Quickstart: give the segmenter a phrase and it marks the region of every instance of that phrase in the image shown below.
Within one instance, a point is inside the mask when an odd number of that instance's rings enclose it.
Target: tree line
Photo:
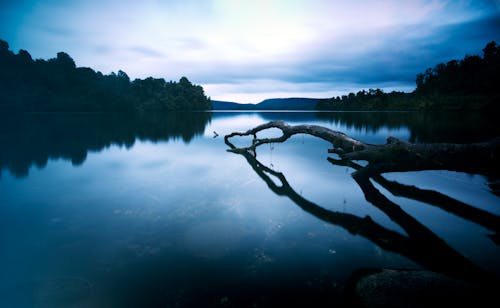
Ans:
[[[9,44],[0,38],[0,110],[19,111],[57,111],[100,112],[126,112],[180,110],[204,110],[211,109],[210,99],[205,95],[202,87],[191,83],[187,78],[183,77],[177,82],[151,77],[131,81],[128,75],[123,71],[106,75],[87,67],[77,67],[73,59],[65,52],[57,52],[57,57],[46,60],[40,59],[34,60],[28,51],[22,49],[16,54],[9,50]]]
[[[424,72],[416,75],[416,89],[410,93],[392,91],[388,94],[379,89],[371,89],[336,97],[318,102],[317,109],[324,110],[474,110],[493,111],[499,109],[497,102],[500,98],[500,95],[497,88],[500,83],[500,46],[493,41],[484,46],[482,57],[478,55],[467,55],[461,60],[454,60],[438,64],[433,68],[429,68]]]

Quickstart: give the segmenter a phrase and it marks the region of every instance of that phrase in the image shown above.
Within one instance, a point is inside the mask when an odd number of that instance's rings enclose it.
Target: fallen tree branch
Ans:
[[[500,175],[499,161],[500,147],[500,138],[485,142],[469,144],[436,143],[426,144],[413,144],[389,137],[386,144],[368,144],[350,137],[346,134],[316,125],[301,125],[291,126],[281,121],[272,121],[243,132],[235,132],[225,136],[224,141],[230,147],[228,151],[242,155],[273,192],[279,195],[286,195],[304,210],[319,218],[344,228],[354,234],[360,234],[385,249],[401,253],[430,269],[440,271],[449,275],[474,280],[479,279],[488,281],[491,277],[448,245],[447,243],[385,196],[372,184],[371,179],[378,183],[396,195],[402,196],[432,204],[458,216],[475,222],[497,233],[491,237],[497,244],[500,219],[497,215],[478,209],[435,191],[422,189],[387,180],[380,175],[384,173],[429,170],[447,170],[485,175],[494,179]],[[318,137],[331,143],[333,147],[327,151],[338,155],[340,159],[327,158],[332,164],[348,166],[355,170],[352,176],[361,189],[367,201],[382,211],[406,232],[407,236],[388,230],[372,221],[370,217],[363,218],[344,213],[329,211],[303,198],[290,187],[284,175],[261,164],[257,159],[256,149],[263,144],[284,142],[295,134],[306,134]],[[229,139],[238,136],[253,136],[251,145],[244,147],[236,147]],[[274,128],[280,129],[283,135],[273,138],[258,138],[257,134],[262,131]],[[359,160],[368,161],[367,165],[363,166],[354,162]],[[282,185],[277,185],[269,176],[276,178]]]
[[[292,136],[298,134],[308,134],[330,142],[333,147],[327,151],[338,155],[342,160],[365,160],[371,164],[371,172],[378,173],[426,170],[446,170],[480,174],[490,176],[498,176],[500,172],[499,158],[500,154],[500,138],[486,142],[467,144],[438,143],[424,144],[415,144],[405,142],[393,137],[389,137],[386,144],[368,144],[350,137],[346,134],[316,125],[301,125],[291,126],[282,121],[272,121],[243,132],[234,132],[224,137],[225,143],[230,147],[230,151],[235,152],[249,151],[255,153],[256,148],[263,144],[283,142],[287,140]],[[246,147],[238,148],[229,140],[236,136],[253,136],[252,144]],[[257,138],[257,133],[272,128],[280,129],[283,135],[273,138]]]
[[[325,140],[333,144],[336,148],[340,148],[346,152],[359,151],[373,146],[352,138],[340,132],[334,131],[324,127],[315,125],[301,125],[291,126],[282,121],[272,121],[258,126],[245,132],[234,132],[224,137],[225,143],[230,147],[232,152],[247,151],[255,151],[255,148],[263,144],[271,143],[284,142],[292,136],[298,134],[308,134]],[[250,135],[254,137],[251,146],[240,148],[235,147],[229,140],[231,138],[237,136],[250,136]],[[281,130],[282,136],[274,138],[265,138],[261,139],[257,138],[257,133],[270,128],[276,128]]]

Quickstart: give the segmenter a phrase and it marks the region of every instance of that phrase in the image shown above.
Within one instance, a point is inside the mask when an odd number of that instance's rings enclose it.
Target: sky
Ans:
[[[53,59],[60,50],[68,53],[79,66],[92,68],[106,74],[123,70],[133,79],[151,76],[168,80],[179,80],[183,75],[194,83],[202,85],[206,94],[213,99],[255,104],[267,98],[290,97],[325,98],[371,88],[380,88],[386,91],[412,91],[415,87],[415,75],[441,62],[462,58],[466,55],[481,54],[485,45],[493,40],[500,44],[500,0],[445,1],[441,0],[381,0],[377,1],[359,0],[344,1],[326,0],[122,0],[89,0],[83,1],[61,0],[1,0],[0,5],[0,38],[8,42],[12,51],[27,50],[34,59]]]

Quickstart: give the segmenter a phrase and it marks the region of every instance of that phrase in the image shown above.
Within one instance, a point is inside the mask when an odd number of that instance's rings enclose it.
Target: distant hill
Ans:
[[[322,99],[304,98],[276,98],[272,99],[267,99],[256,105],[257,109],[266,110],[312,110],[316,109],[316,104]]]
[[[267,99],[257,104],[242,104],[230,102],[211,100],[213,110],[315,110],[318,102],[323,100],[322,99],[306,98],[275,98],[271,99]]]
[[[213,100],[211,100],[212,109],[215,110],[252,110],[254,109],[256,105],[252,104],[243,104],[232,102]]]

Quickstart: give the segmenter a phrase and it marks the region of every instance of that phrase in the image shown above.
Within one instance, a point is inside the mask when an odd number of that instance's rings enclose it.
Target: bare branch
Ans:
[[[255,148],[263,144],[280,142],[284,142],[292,136],[298,134],[306,134],[314,136],[330,142],[336,148],[341,148],[345,153],[354,151],[358,151],[372,146],[350,137],[341,132],[331,130],[322,126],[312,125],[301,125],[291,126],[282,121],[272,121],[267,123],[260,125],[245,132],[234,132],[224,137],[225,142],[231,149],[231,151],[237,149],[237,151],[244,150],[255,150]],[[231,138],[237,136],[253,136],[252,145],[242,148],[237,148],[228,140]],[[257,133],[270,128],[276,128],[281,130],[282,136],[274,138],[264,138],[260,139],[256,137]]]
[[[230,151],[238,153],[245,151],[255,151],[258,146],[269,143],[283,142],[296,134],[308,134],[330,142],[334,148],[327,150],[331,153],[335,153],[345,160],[365,160],[369,162],[374,173],[401,171],[432,170],[448,170],[489,175],[500,175],[500,169],[499,158],[500,154],[500,138],[487,142],[468,144],[435,143],[429,144],[414,144],[405,142],[393,137],[389,137],[386,144],[373,145],[352,138],[342,132],[334,131],[324,127],[315,125],[301,125],[291,126],[282,121],[272,121],[243,132],[234,132],[224,137],[225,143],[230,147]],[[237,148],[228,140],[236,136],[253,136],[252,144],[247,147]],[[281,129],[282,135],[275,138],[257,138],[257,133],[272,128]]]

